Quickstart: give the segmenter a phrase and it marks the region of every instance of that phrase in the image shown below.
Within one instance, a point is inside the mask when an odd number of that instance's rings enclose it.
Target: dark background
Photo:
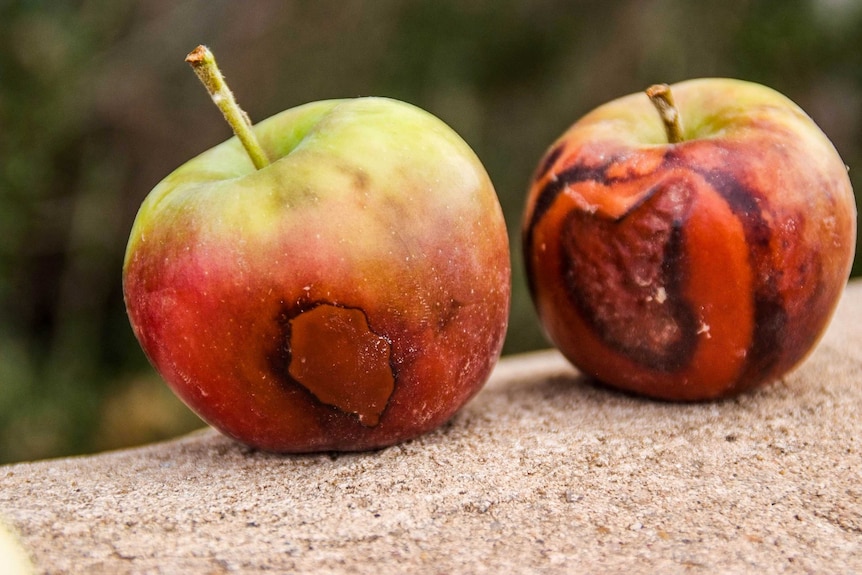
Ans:
[[[150,369],[128,326],[121,294],[122,257],[134,214],[147,192],[175,167],[231,135],[183,57],[200,42],[211,46],[240,103],[256,121],[301,103],[325,98],[380,95],[402,99],[431,111],[458,131],[482,159],[498,190],[510,230],[514,270],[513,307],[505,354],[546,346],[529,301],[520,260],[519,220],[529,179],[546,147],[580,116],[605,101],[643,89],[650,84],[706,76],[731,76],[768,84],[800,104],[831,138],[848,166],[857,191],[862,167],[862,3],[855,0],[714,1],[664,0],[575,1],[441,0],[394,1],[169,0],[0,1],[0,463],[112,448],[169,437],[200,425]]]

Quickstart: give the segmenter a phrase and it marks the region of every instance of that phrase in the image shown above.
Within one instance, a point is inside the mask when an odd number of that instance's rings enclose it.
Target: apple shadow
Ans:
[[[670,403],[613,387],[596,378],[572,368],[567,368],[541,374],[522,377],[510,378],[500,383],[486,387],[477,398],[505,397],[513,403],[522,403],[534,401],[548,402],[552,404],[564,404],[572,402],[587,403],[598,406],[621,401],[626,402]]]
[[[798,393],[792,380],[779,378],[761,386],[724,397],[700,400],[672,400],[657,398],[614,387],[567,364],[549,362],[533,370],[525,369],[516,374],[491,382],[456,418],[456,425],[460,417],[481,416],[483,412],[488,411],[504,416],[517,417],[516,413],[542,412],[545,416],[563,418],[565,414],[575,415],[582,421],[599,421],[611,416],[624,416],[630,421],[649,426],[652,421],[657,428],[669,421],[680,420],[693,414],[710,414],[718,410],[723,412],[738,410],[759,410],[766,404],[790,401]]]

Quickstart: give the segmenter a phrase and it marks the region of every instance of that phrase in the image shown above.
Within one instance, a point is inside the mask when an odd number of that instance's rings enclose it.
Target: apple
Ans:
[[[508,240],[501,208],[490,178],[471,148],[444,122],[417,107],[395,100],[375,97],[321,101],[292,108],[252,126],[224,86],[209,50],[200,48],[188,56],[238,135],[182,165],[156,186],[142,203],[131,231],[123,269],[124,296],[132,328],[148,358],[174,392],[205,421],[232,438],[258,449],[280,452],[375,449],[409,439],[439,427],[480,390],[499,357],[508,320],[511,276]]]
[[[670,400],[702,400],[728,396],[781,377],[800,362],[813,349],[828,324],[848,278],[855,250],[856,208],[847,168],[826,136],[800,108],[779,92],[755,83],[721,78],[691,80],[670,86],[662,85],[601,105],[571,126],[548,150],[534,175],[521,228],[528,284],[542,325],[550,340],[584,373],[608,385],[651,397]]]
[[[30,575],[36,572],[28,552],[21,542],[19,535],[14,528],[6,524],[7,523],[0,517],[0,573],[7,575]]]

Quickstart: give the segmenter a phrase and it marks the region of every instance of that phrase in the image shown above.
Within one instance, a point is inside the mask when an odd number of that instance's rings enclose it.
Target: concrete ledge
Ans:
[[[732,400],[698,405],[665,404],[628,396],[590,384],[553,351],[505,358],[484,390],[445,428],[412,442],[374,453],[285,457],[251,451],[209,430],[153,446],[98,455],[0,467],[0,513],[16,528],[38,571],[49,573],[215,573],[268,571],[302,573],[668,573],[862,573],[862,282],[849,287],[832,326],[816,352],[794,374],[763,389]]]

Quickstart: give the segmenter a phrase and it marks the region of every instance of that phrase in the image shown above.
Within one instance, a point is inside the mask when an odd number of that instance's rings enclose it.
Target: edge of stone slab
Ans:
[[[533,378],[546,378],[564,374],[569,376],[585,377],[555,348],[549,348],[502,356],[483,387],[461,410],[466,409],[487,391],[502,387],[527,375]],[[859,357],[862,361],[862,323],[858,319],[862,313],[862,278],[848,283],[827,328],[821,338],[808,354],[791,372],[801,369],[819,347],[833,343],[843,343],[849,339],[860,341]],[[0,470],[13,466],[65,461],[83,461],[91,458],[125,456],[157,450],[161,451],[173,445],[179,446],[218,438],[228,442],[238,443],[208,425],[180,436],[144,445],[127,447],[95,453],[75,455],[31,461],[24,461],[0,465]],[[845,308],[853,305],[861,309],[855,313],[848,313]],[[599,383],[589,383],[601,389],[611,389]],[[639,398],[646,402],[658,401],[647,398]],[[612,392],[629,395],[624,392]]]

